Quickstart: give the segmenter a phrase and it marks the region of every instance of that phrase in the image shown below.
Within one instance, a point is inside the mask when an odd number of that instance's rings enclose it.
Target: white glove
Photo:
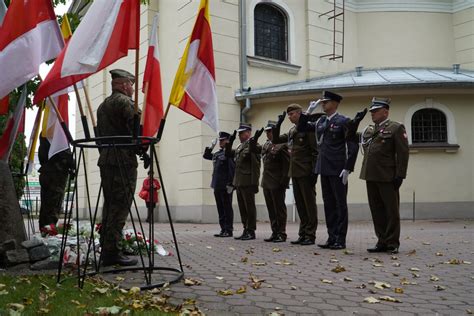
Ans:
[[[348,181],[348,179],[350,172],[349,170],[343,169],[340,174],[339,176],[341,179],[343,184],[346,185],[347,185]]]
[[[310,114],[318,107],[321,102],[321,99],[316,100],[318,101],[311,101],[308,108],[306,112],[309,114]]]
[[[218,138],[216,138],[212,140],[210,148],[211,150],[212,151],[216,145],[218,140]]]

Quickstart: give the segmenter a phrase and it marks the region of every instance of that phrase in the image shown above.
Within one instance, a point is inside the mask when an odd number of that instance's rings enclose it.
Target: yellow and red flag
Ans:
[[[182,57],[174,82],[170,96],[169,103],[179,108],[189,114],[201,120],[212,128],[216,133],[219,129],[219,125],[217,101],[215,73],[213,50],[209,11],[209,0],[201,0],[197,17],[193,30]]]

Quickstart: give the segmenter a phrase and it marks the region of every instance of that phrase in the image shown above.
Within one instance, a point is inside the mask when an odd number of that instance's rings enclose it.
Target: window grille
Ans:
[[[255,8],[254,14],[255,42],[255,55],[268,58],[284,61],[288,61],[288,40],[287,17],[280,9],[273,5],[264,3],[262,4],[258,4]]]
[[[415,112],[412,117],[412,143],[447,143],[447,124],[446,117],[444,113],[438,110],[434,109],[423,109]]]

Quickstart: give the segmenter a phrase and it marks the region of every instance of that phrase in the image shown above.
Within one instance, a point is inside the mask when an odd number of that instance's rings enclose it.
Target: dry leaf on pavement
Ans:
[[[437,282],[435,281],[439,281],[439,278],[436,276],[435,275],[431,275],[430,277],[430,281]]]
[[[353,280],[353,279],[348,277],[344,277],[343,281],[348,282],[352,282]]]
[[[375,288],[380,289],[391,288],[391,285],[387,283],[383,282],[375,281],[371,280],[373,281],[369,281],[368,283],[374,285]]]
[[[436,256],[443,256],[443,253],[439,252],[436,252]]]
[[[364,297],[364,302],[371,304],[380,303],[380,301],[373,297],[366,297],[365,299]]]
[[[435,285],[434,287],[437,291],[441,291],[447,289],[443,286],[439,285]]]
[[[242,257],[240,261],[244,263],[247,263],[248,261],[248,257]]]
[[[265,266],[268,264],[265,262],[252,262],[252,265],[257,266]]]
[[[333,284],[333,281],[325,279],[321,279],[321,282],[327,284]]]
[[[338,273],[345,272],[346,270],[344,266],[338,264],[337,266],[330,270],[333,271],[331,272]]]
[[[405,278],[402,278],[400,282],[401,285],[417,285],[417,282],[413,282],[409,281]]]
[[[281,249],[276,247],[274,247],[273,249],[272,247],[272,252],[281,252]]]
[[[201,281],[196,279],[190,278],[185,278],[184,281],[184,285],[188,286],[201,285]]]
[[[229,296],[234,294],[234,292],[230,289],[226,289],[228,290],[219,290],[216,292],[220,295],[225,296]]]
[[[408,269],[411,271],[419,272],[421,270],[419,268],[413,267]]]
[[[246,285],[242,286],[237,290],[236,289],[236,294],[241,294],[246,293],[246,286],[244,286]]]
[[[400,288],[396,287],[395,289],[394,287],[394,292],[398,294],[403,294],[404,292],[403,288]]]
[[[385,301],[397,303],[401,303],[402,301],[396,298],[395,298],[388,296],[380,296],[379,299]]]
[[[416,255],[416,250],[414,249],[410,251],[407,253],[407,256],[411,256]]]

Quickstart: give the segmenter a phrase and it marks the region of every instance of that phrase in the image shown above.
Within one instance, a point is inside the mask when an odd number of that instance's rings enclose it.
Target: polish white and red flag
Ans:
[[[28,81],[39,73],[39,66],[44,62],[55,58],[60,52],[63,47],[63,41],[52,5],[51,0],[24,0],[20,1],[12,1],[4,17],[3,22],[0,27],[0,73],[3,79],[0,82],[0,100],[13,90]]]
[[[146,97],[142,117],[142,135],[145,136],[154,137],[157,133],[161,120],[163,117],[163,104],[162,91],[161,76],[159,55],[157,31],[158,23],[158,17],[157,14],[154,18],[153,23],[148,51],[147,61],[146,63],[143,84],[143,91]]]
[[[94,0],[92,4],[71,38],[59,55],[49,73],[36,92],[33,103],[37,103],[47,97],[65,89],[99,71],[128,54],[128,49],[138,49],[138,37],[140,6],[139,0]]]

